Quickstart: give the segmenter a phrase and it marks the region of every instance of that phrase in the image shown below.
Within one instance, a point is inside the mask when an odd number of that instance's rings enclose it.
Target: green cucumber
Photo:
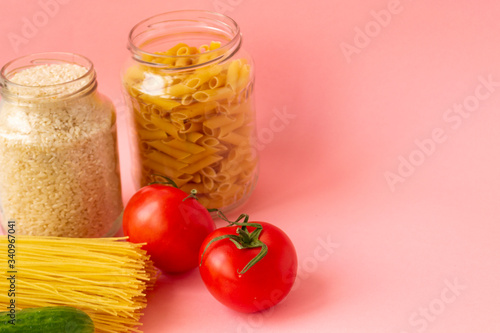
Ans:
[[[27,333],[94,333],[94,325],[92,319],[85,312],[73,307],[65,306],[29,308],[16,311],[10,311],[0,312],[0,333],[18,333],[22,332]]]

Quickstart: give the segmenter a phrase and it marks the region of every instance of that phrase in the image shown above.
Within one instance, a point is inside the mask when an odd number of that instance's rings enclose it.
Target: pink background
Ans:
[[[281,226],[295,243],[299,258],[299,276],[294,290],[280,305],[264,313],[245,315],[229,311],[208,294],[196,270],[180,276],[163,277],[150,297],[142,327],[145,332],[368,332],[372,333],[455,332],[500,332],[500,282],[499,242],[500,228],[500,4],[496,1],[407,0],[297,1],[234,0],[132,1],[64,0],[56,7],[53,0],[28,1],[2,0],[0,15],[0,64],[24,54],[46,51],[70,51],[88,56],[97,67],[100,90],[117,104],[120,126],[119,136],[125,202],[132,194],[128,164],[128,143],[123,121],[126,114],[120,92],[119,70],[127,55],[126,40],[130,28],[138,21],[158,13],[180,9],[203,9],[223,11],[240,23],[246,46],[256,61],[259,139],[262,146],[260,180],[252,198],[240,211]],[[23,31],[26,20],[39,24],[37,31]],[[8,34],[25,38],[19,46],[10,42]]]

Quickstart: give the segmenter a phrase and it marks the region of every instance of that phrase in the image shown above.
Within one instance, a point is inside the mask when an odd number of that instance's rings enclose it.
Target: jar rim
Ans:
[[[167,70],[172,70],[179,71],[204,66],[210,63],[219,62],[230,57],[239,50],[241,43],[241,35],[240,28],[236,21],[224,14],[206,10],[180,10],[161,13],[147,18],[134,25],[128,36],[128,48],[132,53],[135,60],[144,64],[161,68]],[[144,56],[160,59],[179,59],[193,57],[193,55],[168,55],[149,52],[138,45],[137,40],[142,35],[149,30],[154,29],[160,25],[170,22],[181,23],[191,22],[192,24],[198,20],[205,20],[205,23],[218,23],[220,27],[212,27],[212,31],[216,31],[230,37],[218,48],[201,53],[204,55],[219,54],[218,56],[211,58],[205,62],[193,65],[188,65],[184,67],[180,67],[170,68],[161,63],[144,60]],[[166,35],[156,36],[144,40],[143,43],[154,39],[168,38]]]
[[[68,91],[67,93],[56,93],[51,95],[47,95],[39,97],[28,97],[31,99],[41,100],[56,97],[61,98],[70,97],[84,91],[91,90],[96,87],[96,77],[94,65],[90,59],[82,55],[68,52],[43,52],[39,53],[34,53],[16,58],[6,63],[0,70],[0,91],[3,97],[14,97],[20,99],[24,97],[23,95],[13,94],[9,91],[13,88],[21,89],[26,92],[42,89],[63,87],[78,83],[88,81],[77,89]],[[86,69],[85,73],[75,79],[64,82],[37,86],[27,85],[20,83],[16,83],[11,80],[12,76],[21,71],[30,68],[42,65],[49,65],[52,64],[73,64],[78,65]]]

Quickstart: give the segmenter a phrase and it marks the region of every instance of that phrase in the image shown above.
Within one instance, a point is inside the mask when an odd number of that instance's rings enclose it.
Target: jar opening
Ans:
[[[230,57],[239,50],[241,43],[241,36],[239,26],[235,21],[227,16],[214,12],[198,10],[182,10],[160,14],[141,21],[133,27],[129,35],[128,46],[135,60],[149,66],[157,67],[167,71],[171,69],[177,71],[191,69],[216,62],[221,62]],[[184,43],[191,47],[201,48],[205,52],[198,54],[167,54],[167,51],[180,43]],[[185,65],[171,68],[170,64],[184,58],[191,58],[202,57],[207,60],[190,62]],[[208,46],[213,42],[219,42],[221,46],[212,51]]]
[[[0,92],[2,96],[7,99],[16,99],[21,100],[26,99],[35,100],[39,102],[46,100],[62,99],[71,97],[78,94],[92,92],[96,87],[96,76],[93,64],[88,58],[77,54],[60,52],[49,52],[45,53],[37,53],[15,59],[4,65],[0,72]],[[55,73],[51,71],[55,66],[59,71]],[[69,73],[61,73],[61,69],[69,70]],[[36,80],[40,78],[41,76],[42,80]],[[42,69],[46,69],[44,73]]]

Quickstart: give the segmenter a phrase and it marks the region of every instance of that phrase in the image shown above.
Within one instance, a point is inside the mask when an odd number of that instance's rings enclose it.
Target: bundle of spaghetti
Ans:
[[[17,309],[47,306],[64,305],[76,307],[86,312],[94,322],[97,333],[102,332],[116,333],[127,332],[139,332],[140,318],[146,305],[146,290],[153,288],[157,274],[152,262],[141,244],[136,244],[126,241],[126,237],[112,238],[74,238],[27,236],[16,235],[15,237],[0,236],[0,260],[0,270],[12,279],[0,278],[0,305],[4,310],[13,298]],[[11,289],[15,294],[7,292]]]

